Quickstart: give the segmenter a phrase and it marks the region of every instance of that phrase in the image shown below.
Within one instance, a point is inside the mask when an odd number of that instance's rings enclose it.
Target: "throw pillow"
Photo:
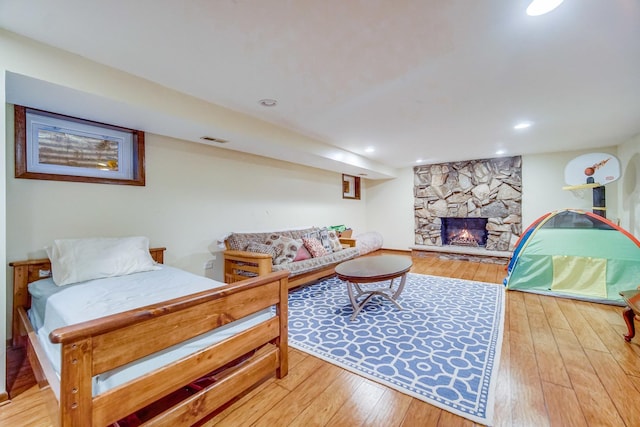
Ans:
[[[277,265],[292,262],[295,258],[302,243],[302,241],[275,234],[269,236],[265,242],[266,245],[270,245],[274,247],[278,253],[277,257],[274,260],[274,265]]]
[[[308,250],[314,259],[328,254],[327,253],[322,244],[318,239],[312,237],[308,238],[304,237],[306,238],[302,238],[304,245]]]
[[[319,231],[319,239],[322,245],[328,254],[332,253],[333,251],[328,232],[328,228],[324,228]]]
[[[338,236],[338,233],[334,230],[328,230],[328,236],[332,251],[335,252],[342,250],[343,248]]]
[[[299,249],[294,260],[294,262],[305,260],[312,258],[312,256],[306,247],[302,244]],[[301,238],[300,241],[302,242]]]
[[[302,236],[302,237],[311,238],[315,238],[319,240],[320,238],[319,230],[315,230],[307,233]]]
[[[246,246],[246,251],[251,252],[258,253],[262,253],[271,255],[273,262],[278,256],[278,252],[276,247],[269,245],[257,242],[251,242]]]

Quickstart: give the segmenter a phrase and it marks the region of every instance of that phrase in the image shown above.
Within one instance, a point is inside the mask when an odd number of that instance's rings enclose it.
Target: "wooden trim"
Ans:
[[[56,113],[26,107],[19,105],[14,105],[15,165],[15,178],[20,178],[94,183],[144,186],[146,178],[145,167],[145,133],[141,131],[103,123],[78,118]],[[57,117],[73,121],[131,133],[133,145],[133,170],[134,175],[132,179],[115,179],[107,178],[31,172],[27,171],[27,147],[26,114],[28,109],[45,115]]]
[[[387,253],[397,253],[405,255],[411,255],[412,251],[413,250],[407,249],[408,250],[398,249],[392,249],[382,248],[379,250],[384,251]]]
[[[342,244],[347,246],[350,247],[356,247],[356,239],[354,238],[340,237],[339,240]]]
[[[144,406],[154,402],[158,395],[168,394],[181,386],[197,379],[205,373],[211,372],[248,353],[256,347],[260,348],[271,339],[278,334],[278,324],[277,319],[273,318],[234,337],[229,341],[222,342],[164,367],[146,376],[133,380],[129,383],[101,394],[94,399],[94,423],[98,425],[108,425]],[[277,351],[276,347],[271,345],[272,351]],[[277,369],[274,365],[272,372]],[[135,395],[135,399],[130,398]]]
[[[241,251],[227,250],[224,253],[224,279],[226,283],[232,283],[243,280],[253,276],[263,276],[272,272],[272,259],[271,255],[259,253]]]
[[[279,333],[273,343],[279,348],[279,364],[276,371],[276,377],[279,379],[284,378],[288,373],[288,292],[289,288],[287,279],[287,286],[281,286],[279,298],[281,302],[287,302],[276,305],[276,315],[279,321]]]
[[[171,427],[181,425],[191,425],[227,402],[230,395],[237,395],[239,391],[245,391],[268,376],[278,364],[278,359],[282,354],[273,349],[268,349],[258,353],[250,363],[233,370],[217,382],[188,398],[180,404],[147,422],[144,426],[164,426]]]
[[[342,174],[342,199],[349,199],[360,200],[361,196],[361,178],[357,176]]]
[[[15,177],[21,177],[27,175],[27,156],[26,133],[26,109],[24,106],[14,105],[14,123],[15,163]]]
[[[25,331],[27,336],[27,355],[35,377],[40,388],[50,385],[56,392],[59,390],[59,380],[52,365],[49,361],[43,348],[29,320],[24,307],[18,307],[18,317],[20,324],[20,329]]]

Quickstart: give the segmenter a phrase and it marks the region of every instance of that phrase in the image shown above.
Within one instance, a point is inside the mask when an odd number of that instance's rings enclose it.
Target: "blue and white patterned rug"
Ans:
[[[486,425],[491,425],[493,415],[495,380],[497,376],[504,325],[504,287],[499,285],[415,274],[408,274],[404,291],[397,301],[405,308],[401,311],[384,298],[376,297],[360,312],[354,321],[350,321],[353,309],[348,298],[346,285],[335,276],[289,293],[289,344],[293,347],[455,414]]]

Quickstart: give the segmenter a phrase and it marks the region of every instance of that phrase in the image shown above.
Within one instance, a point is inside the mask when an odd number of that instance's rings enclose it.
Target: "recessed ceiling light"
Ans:
[[[532,16],[537,16],[545,14],[553,10],[559,6],[564,0],[533,0],[530,4],[526,10],[527,15]]]
[[[277,100],[273,99],[260,99],[262,100],[258,101],[261,106],[268,107],[273,107],[277,105]]]
[[[506,153],[506,150],[499,150],[494,154],[498,155],[502,155]]]
[[[520,122],[514,126],[514,129],[519,130],[525,129],[530,127],[533,124],[530,122]]]
[[[368,147],[364,149],[366,153],[371,153],[375,152],[375,148],[373,147]]]
[[[421,159],[418,159],[417,158],[416,163],[421,163],[425,160]]]

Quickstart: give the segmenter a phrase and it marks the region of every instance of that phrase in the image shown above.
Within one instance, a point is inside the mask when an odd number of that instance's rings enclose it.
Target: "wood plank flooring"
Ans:
[[[637,336],[630,344],[621,337],[627,331],[619,307],[583,302],[511,291],[507,295],[504,339],[497,384],[494,426],[640,426],[640,340]],[[290,349],[290,374],[282,380],[268,379],[205,422],[203,426],[385,426],[473,426],[477,424],[356,375],[302,352]],[[10,376],[16,386],[11,391],[12,401],[0,407],[0,425],[14,426],[47,427],[51,425],[42,396],[21,359],[20,352],[10,351],[9,369],[14,371]],[[505,273],[504,266],[433,258],[415,258],[412,272],[496,283],[501,283]]]

